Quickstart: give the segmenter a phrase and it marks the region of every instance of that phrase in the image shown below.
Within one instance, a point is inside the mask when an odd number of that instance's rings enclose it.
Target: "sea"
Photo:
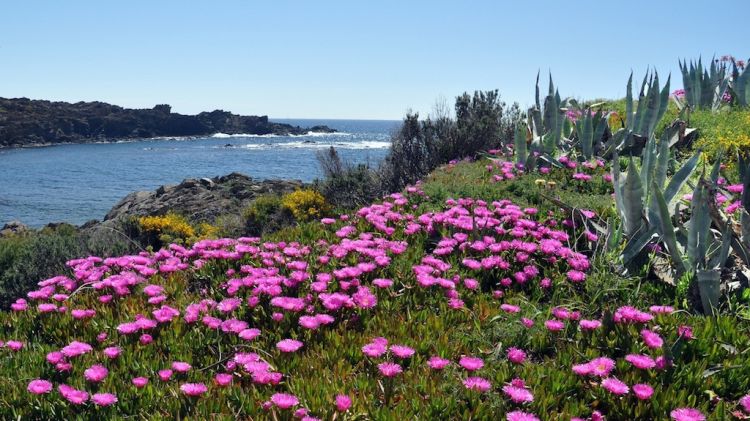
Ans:
[[[292,179],[309,182],[322,177],[316,154],[333,146],[344,161],[354,164],[365,163],[375,166],[384,158],[390,146],[390,136],[398,127],[400,121],[360,120],[270,119],[276,122],[305,127],[324,125],[337,129],[336,134],[312,133],[297,136],[255,135],[229,135],[218,133],[211,136],[183,138],[158,138],[105,143],[59,145],[44,147],[0,149],[0,225],[16,220],[32,227],[40,227],[52,222],[64,222],[79,225],[93,219],[101,219],[121,198],[134,191],[151,191],[162,185],[177,184],[188,178],[214,177],[237,172],[259,179]]]

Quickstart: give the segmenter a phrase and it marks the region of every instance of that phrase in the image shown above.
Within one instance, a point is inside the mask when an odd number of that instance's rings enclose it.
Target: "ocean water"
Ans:
[[[398,127],[399,121],[271,119],[275,121],[308,127],[324,123],[340,132],[331,134],[311,134],[300,136],[252,136],[216,134],[208,137],[186,138],[164,138],[114,143],[80,144],[32,148],[0,149],[0,226],[15,219],[36,228],[51,222],[67,222],[79,225],[91,219],[100,219],[122,198],[133,191],[153,190],[161,185],[178,183],[187,178],[213,177],[238,172],[260,179],[295,179],[309,182],[321,176],[315,152],[334,146],[346,162],[377,164],[383,159],[390,145],[390,133]]]

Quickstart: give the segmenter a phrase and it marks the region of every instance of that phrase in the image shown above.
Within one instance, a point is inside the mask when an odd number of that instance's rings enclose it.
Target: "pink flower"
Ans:
[[[606,357],[598,357],[584,364],[573,365],[573,372],[579,375],[593,375],[601,377],[606,377],[615,368],[615,361]]]
[[[73,341],[68,345],[61,349],[61,353],[66,357],[70,358],[82,355],[89,352],[93,349],[89,344],[76,341]]]
[[[99,364],[95,364],[88,368],[84,371],[84,377],[89,381],[96,383],[98,383],[102,381],[106,378],[108,374],[108,370],[103,366]]]
[[[582,272],[577,270],[571,270],[567,272],[567,276],[569,280],[576,283],[584,281],[586,277],[585,273]]]
[[[95,405],[104,407],[112,405],[118,401],[116,395],[109,393],[96,393],[91,396],[91,400],[93,401]]]
[[[385,345],[378,343],[372,343],[362,346],[362,352],[369,357],[374,358],[380,357],[385,353],[387,349]]]
[[[534,324],[534,321],[530,319],[526,318],[522,318],[521,321],[523,325],[527,328],[531,328]]]
[[[653,394],[654,390],[650,385],[644,384],[636,384],[632,386],[632,388],[634,394],[638,399],[645,400],[649,399]]]
[[[528,389],[511,385],[506,385],[503,387],[503,391],[514,403],[521,403],[532,402],[534,399],[532,393]]]
[[[653,358],[647,355],[640,355],[630,354],[625,357],[626,362],[627,361],[637,368],[642,369],[651,369],[655,367],[656,363]]]
[[[545,321],[545,327],[549,330],[553,332],[561,331],[564,327],[564,323],[562,321],[556,320],[549,320]]]
[[[226,386],[232,383],[233,378],[232,374],[224,373],[219,373],[215,375],[214,380],[217,385],[222,386]]]
[[[391,345],[390,350],[396,357],[404,359],[409,358],[414,355],[415,351],[414,349],[407,346],[399,345]]]
[[[194,396],[199,396],[207,392],[207,387],[202,383],[186,383],[180,386],[180,390],[186,395],[196,397]]]
[[[276,393],[272,395],[270,401],[275,405],[281,409],[288,409],[299,404],[299,400],[295,395],[284,393]]]
[[[623,395],[628,393],[629,389],[627,385],[621,381],[614,377],[610,377],[605,379],[601,382],[601,386],[610,392],[616,395]]]
[[[528,413],[522,411],[516,410],[506,414],[506,421],[541,421],[534,414]]]
[[[401,366],[397,364],[389,362],[384,362],[380,364],[379,363],[378,368],[381,374],[386,377],[393,377],[399,374],[403,371]]]
[[[162,381],[167,381],[171,378],[173,373],[172,370],[166,369],[162,370],[159,370],[157,374]]]
[[[671,411],[670,414],[671,418],[675,421],[703,421],[707,418],[699,410],[692,408],[678,408]]]
[[[249,329],[245,329],[241,331],[238,335],[241,339],[249,341],[253,340],[261,334],[260,330],[255,328],[251,328]]]
[[[345,412],[350,408],[352,404],[352,400],[351,399],[348,395],[340,394],[336,396],[335,401],[336,407],[339,412]]]
[[[149,380],[145,377],[136,377],[131,380],[131,381],[133,385],[137,388],[142,388],[146,386]]]
[[[450,360],[442,358],[438,356],[432,356],[428,362],[429,367],[435,370],[441,370],[450,364]]]
[[[38,395],[43,394],[49,393],[52,389],[52,383],[46,380],[38,379],[33,380],[28,384],[27,389],[30,393]]]
[[[516,364],[521,364],[526,360],[526,354],[523,350],[513,347],[510,348],[508,348],[507,353],[508,360]]]
[[[75,405],[79,405],[84,403],[90,398],[87,392],[79,390],[65,384],[58,385],[58,390],[63,397],[69,402]]]
[[[484,365],[484,361],[480,358],[468,356],[462,356],[459,361],[459,365],[468,371],[475,371],[481,369]]]
[[[590,320],[582,319],[584,320],[580,320],[579,325],[582,330],[594,330],[598,328],[602,325],[601,321],[597,320]]]
[[[491,383],[487,380],[483,378],[479,377],[469,377],[463,381],[465,388],[469,390],[474,390],[482,393],[487,391],[491,389]]]
[[[171,368],[175,371],[179,373],[185,373],[189,371],[192,367],[191,365],[185,362],[176,361],[172,363]]]
[[[651,349],[657,349],[663,347],[663,340],[659,334],[647,329],[643,329],[640,333],[647,347]]]
[[[746,413],[750,413],[750,394],[741,397],[739,401],[739,402],[743,409]]]
[[[5,346],[9,349],[16,352],[22,349],[24,345],[23,342],[12,340],[5,342]]]
[[[674,308],[670,306],[658,306],[654,305],[656,306],[650,306],[649,311],[655,314],[671,314],[674,310]]]
[[[508,313],[516,313],[520,312],[520,307],[518,306],[513,305],[509,304],[502,304],[500,307],[502,310]]]
[[[285,339],[278,342],[276,346],[281,352],[288,353],[294,352],[298,350],[303,346],[303,342],[297,340],[289,339]]]
[[[686,339],[693,339],[693,334],[692,327],[684,325],[678,327],[678,334],[680,337],[684,337]]]
[[[110,347],[103,349],[103,353],[106,357],[110,359],[114,359],[118,357],[121,353],[123,351],[118,347],[114,346],[116,347]]]
[[[149,334],[144,334],[140,336],[139,341],[142,345],[147,345],[153,342],[153,337]]]

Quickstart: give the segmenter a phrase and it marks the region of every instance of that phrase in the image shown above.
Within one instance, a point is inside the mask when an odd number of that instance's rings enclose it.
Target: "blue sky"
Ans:
[[[243,114],[263,114],[278,118],[344,118],[399,119],[407,109],[428,113],[438,97],[452,98],[464,91],[499,89],[504,100],[528,105],[533,99],[535,73],[551,71],[563,97],[622,97],[631,68],[639,78],[651,65],[665,75],[677,76],[672,87],[681,87],[677,58],[733,54],[746,60],[750,56],[746,20],[750,13],[750,0],[728,0],[720,2],[676,1],[438,1],[203,1],[47,1],[15,0],[0,5],[0,96],[73,101],[99,100],[129,107],[149,108],[158,103],[171,103],[174,112],[191,113],[220,108]]]

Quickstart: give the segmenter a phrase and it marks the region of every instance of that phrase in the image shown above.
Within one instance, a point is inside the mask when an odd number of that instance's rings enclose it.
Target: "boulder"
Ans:
[[[128,195],[115,205],[105,216],[103,222],[119,220],[133,216],[163,215],[171,211],[186,216],[191,222],[213,222],[217,216],[225,214],[241,214],[244,208],[257,196],[270,193],[284,194],[303,187],[303,182],[294,180],[256,180],[239,173],[232,173],[227,175],[213,178],[187,179],[176,185],[164,185],[151,192],[135,192]]]

